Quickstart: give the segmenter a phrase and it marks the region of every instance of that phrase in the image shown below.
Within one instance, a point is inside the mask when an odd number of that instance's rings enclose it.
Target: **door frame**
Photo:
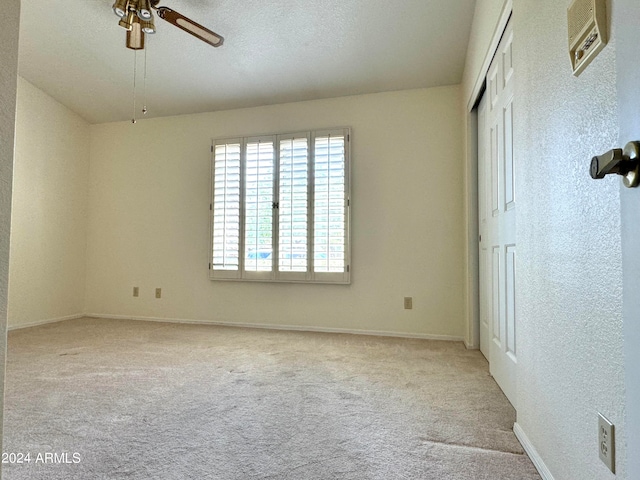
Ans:
[[[638,348],[640,341],[640,297],[637,293],[640,289],[640,262],[638,240],[640,233],[640,189],[629,189],[620,185],[623,289],[623,331],[626,399],[625,425],[627,441],[627,474],[629,479],[640,478],[640,456],[629,453],[640,450],[640,373],[636,367],[640,361],[640,352]],[[640,16],[640,6],[636,0],[617,0],[613,12],[612,24],[616,33],[616,87],[618,103],[619,147],[631,140],[640,140],[640,116],[637,112],[638,99],[637,80],[640,76],[640,65],[627,59],[636,58],[640,50],[640,42],[637,36],[638,27],[635,21]]]
[[[467,349],[479,349],[480,345],[479,283],[479,256],[478,245],[479,235],[478,212],[478,119],[477,108],[485,89],[485,78],[513,11],[513,0],[506,0],[504,4],[481,68],[477,74],[472,91],[466,103],[465,112],[466,131],[465,186],[466,199],[465,203],[466,247],[467,264],[466,271],[467,293],[466,304],[466,328],[464,342]]]

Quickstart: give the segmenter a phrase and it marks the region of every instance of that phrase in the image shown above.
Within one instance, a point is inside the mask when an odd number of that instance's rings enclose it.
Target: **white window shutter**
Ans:
[[[240,278],[240,238],[241,216],[241,139],[232,139],[214,145],[212,162],[213,180],[211,212],[212,222],[212,253],[211,276],[215,278]]]
[[[348,145],[350,137],[348,129],[317,132],[314,137],[314,179],[313,232],[313,272],[315,281],[338,282],[346,282],[350,279],[349,256],[349,190]]]
[[[281,280],[307,280],[309,269],[309,170],[309,134],[278,136],[279,149],[278,156],[279,161],[278,204],[278,277]]]
[[[212,168],[211,248],[212,256],[210,275],[212,279],[324,283],[350,283],[350,129],[334,129],[314,132],[220,140],[214,141]]]
[[[273,238],[274,217],[275,145],[275,138],[271,137],[256,137],[247,139],[245,148],[244,181],[245,192],[244,197],[244,277],[248,279],[271,279],[273,270],[274,259]]]

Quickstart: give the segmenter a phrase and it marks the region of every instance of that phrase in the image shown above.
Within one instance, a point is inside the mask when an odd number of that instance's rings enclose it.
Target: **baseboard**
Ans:
[[[550,472],[546,465],[520,425],[516,422],[513,428],[514,433],[539,473],[543,480],[554,480],[553,476]]]
[[[474,343],[468,342],[466,338],[463,340],[466,349],[471,350],[479,350],[480,348],[480,346]]]
[[[401,332],[397,332],[366,330],[333,328],[323,327],[269,324],[243,323],[233,322],[167,318],[119,315],[88,313],[83,316],[93,318],[97,318],[144,321],[153,322],[210,325],[265,329],[273,330],[294,331],[300,331],[326,333],[336,333],[388,337],[408,338],[445,341],[462,342],[464,341],[463,337],[442,335],[416,334]]]
[[[76,314],[67,316],[48,319],[44,319],[21,324],[17,325],[8,325],[8,331],[12,331],[27,328],[48,324],[77,319],[81,318],[85,316],[84,314]]]

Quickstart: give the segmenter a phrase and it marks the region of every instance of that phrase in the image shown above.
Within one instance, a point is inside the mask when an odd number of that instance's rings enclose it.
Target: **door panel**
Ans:
[[[515,320],[515,266],[516,250],[515,245],[508,245],[506,248],[506,274],[505,283],[506,305],[506,334],[505,338],[506,342],[506,353],[514,357],[516,353]]]
[[[504,122],[505,134],[504,136],[505,144],[505,209],[508,210],[515,207],[515,171],[513,151],[513,99],[507,104],[504,113]]]
[[[499,207],[500,209],[499,200],[500,185],[499,162],[500,140],[500,129],[498,124],[494,124],[490,131],[491,145],[490,155],[491,161],[491,181],[492,203],[492,216],[496,218],[499,214]]]
[[[492,269],[493,271],[491,287],[492,291],[492,299],[491,303],[492,307],[492,333],[494,342],[500,349],[502,340],[501,329],[500,292],[501,279],[500,256],[500,246],[492,246]]]
[[[515,74],[513,69],[512,46],[513,36],[511,26],[508,24],[487,76],[487,89],[479,108],[479,175],[480,281],[480,326],[481,350],[489,361],[491,373],[510,401],[516,408],[517,322],[515,304],[517,281],[517,249],[515,231],[516,199],[515,176],[515,163],[513,151],[513,110],[514,106],[513,85]],[[490,205],[490,216],[483,209],[486,204]],[[487,322],[487,312],[490,318]]]

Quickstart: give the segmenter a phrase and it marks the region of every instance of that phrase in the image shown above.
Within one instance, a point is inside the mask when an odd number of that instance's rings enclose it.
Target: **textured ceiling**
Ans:
[[[147,37],[147,66],[146,101],[150,117],[173,115],[394,90],[455,84],[460,83],[474,8],[475,0],[168,0],[160,2],[226,37],[223,47],[214,48],[156,17],[157,34]],[[125,33],[111,9],[113,0],[22,0],[19,63],[20,75],[92,123],[126,120],[132,117],[134,52],[125,48]],[[137,103],[142,104],[144,52],[137,52]]]

